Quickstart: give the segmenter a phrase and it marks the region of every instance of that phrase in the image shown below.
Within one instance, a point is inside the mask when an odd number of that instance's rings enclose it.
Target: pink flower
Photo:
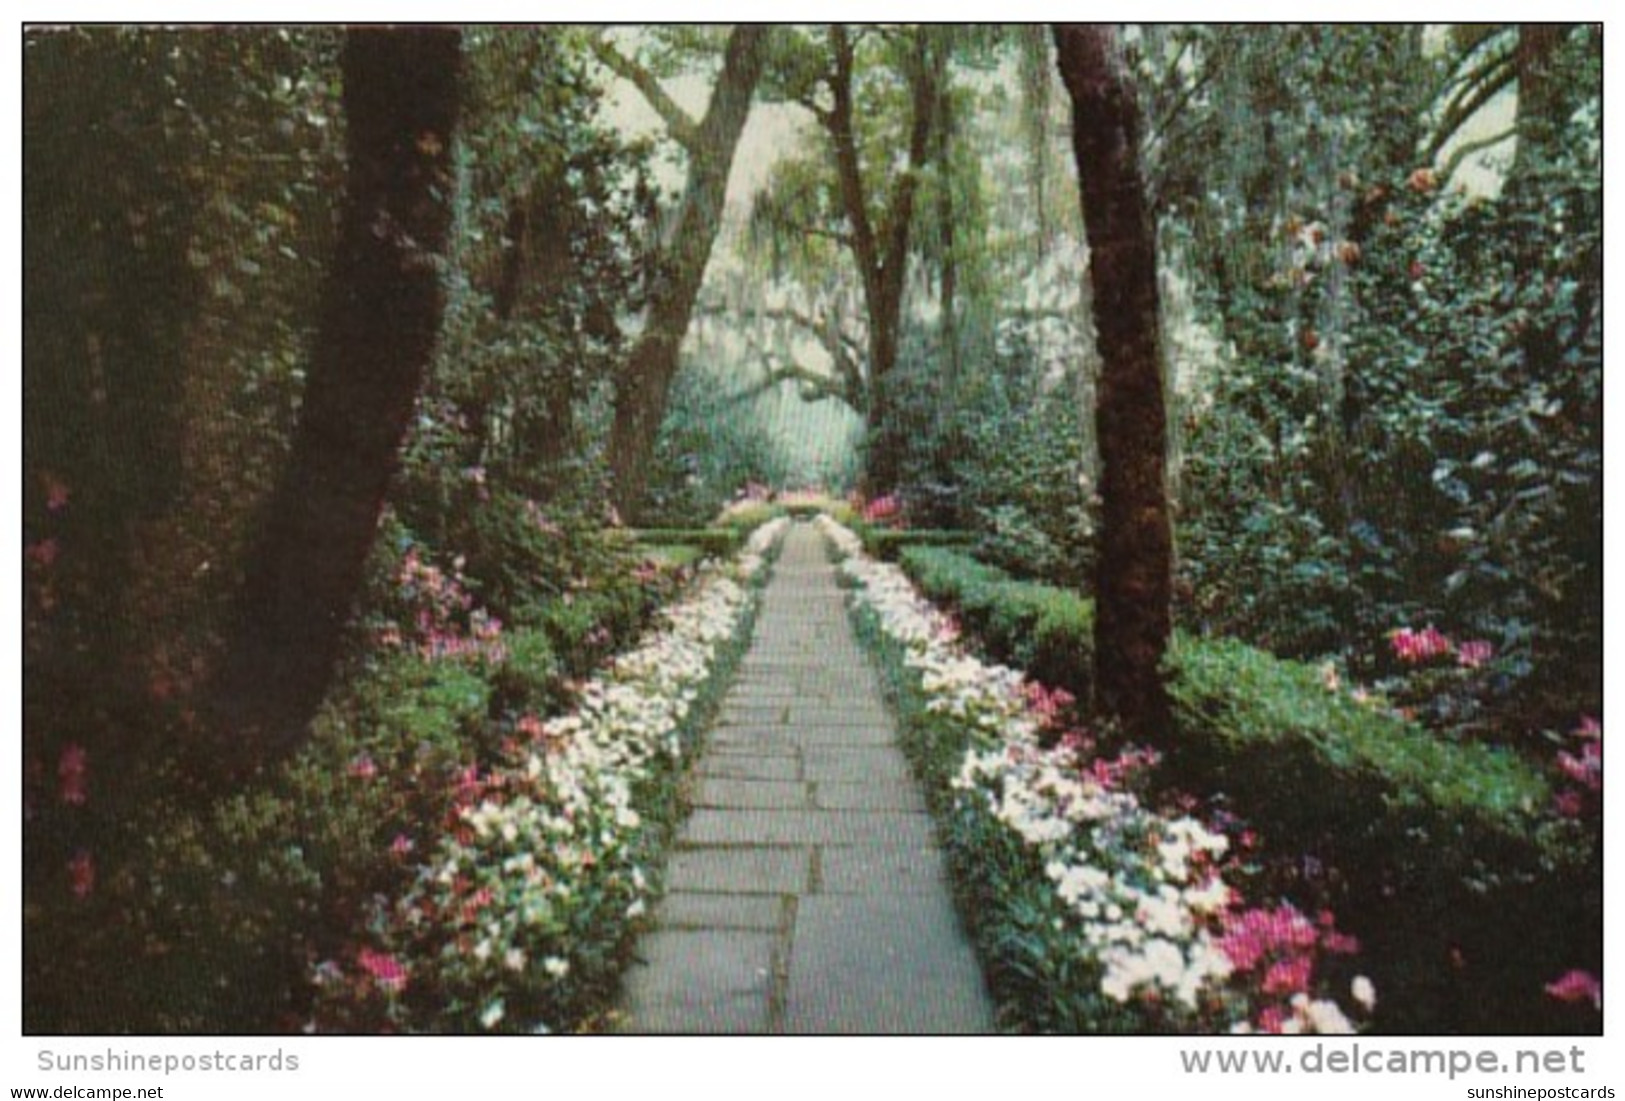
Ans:
[[[1261,1010],[1258,1021],[1259,1028],[1268,1033],[1275,1034],[1281,1034],[1286,1018],[1284,1010],[1278,1006],[1269,1006]]]
[[[1596,976],[1584,970],[1573,969],[1544,987],[1545,991],[1552,997],[1564,1002],[1579,1002],[1589,999],[1596,1008],[1601,1009],[1601,985]]]
[[[53,565],[59,554],[60,548],[56,538],[49,538],[30,545],[25,550],[25,556],[31,562],[47,568]]]
[[[902,510],[900,501],[895,495],[887,494],[868,502],[862,509],[862,517],[866,522],[875,523],[891,521],[899,518]]]
[[[353,777],[365,780],[369,780],[375,777],[378,771],[377,766],[369,754],[364,752],[353,760],[348,769],[349,774]]]
[[[93,892],[95,881],[95,870],[93,858],[87,850],[80,849],[70,861],[68,867],[72,892],[77,899],[84,900]]]
[[[1553,798],[1553,807],[1560,816],[1571,818],[1579,817],[1583,809],[1583,801],[1579,792],[1572,790],[1567,790],[1556,794]]]
[[[405,989],[407,981],[407,970],[393,955],[375,952],[369,947],[363,946],[358,955],[358,964],[377,984],[380,988],[390,993],[399,993]]]
[[[415,845],[412,839],[403,833],[398,833],[391,842],[390,851],[394,856],[405,857],[414,851]]]
[[[1415,664],[1452,652],[1451,641],[1431,625],[1421,631],[1415,631],[1410,628],[1398,628],[1390,634],[1390,641],[1397,657],[1408,664]]]
[[[1457,660],[1461,666],[1469,668],[1478,668],[1493,657],[1494,649],[1490,642],[1483,640],[1472,640],[1460,644],[1457,649]]]
[[[1602,728],[1599,720],[1591,716],[1583,716],[1580,721],[1580,726],[1572,733],[1577,737],[1590,740],[1600,740],[1602,733]]]
[[[1309,984],[1312,970],[1312,961],[1308,955],[1294,955],[1278,961],[1271,965],[1264,977],[1263,990],[1269,994],[1292,993],[1306,990]]]
[[[47,498],[46,503],[47,510],[51,512],[59,512],[68,505],[70,497],[70,490],[67,484],[50,472],[46,472],[42,476]]]
[[[83,805],[87,799],[86,781],[87,777],[87,754],[84,748],[76,743],[70,743],[64,747],[60,758],[58,770],[60,796],[63,802],[73,805]]]
[[[1601,789],[1601,749],[1599,741],[1588,741],[1584,746],[1579,757],[1567,752],[1558,752],[1557,759],[1559,768],[1572,780],[1594,791]]]

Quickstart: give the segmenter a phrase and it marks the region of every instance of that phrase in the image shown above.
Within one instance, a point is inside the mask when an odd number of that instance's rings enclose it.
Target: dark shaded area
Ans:
[[[408,423],[438,331],[442,301],[439,270],[450,220],[450,142],[457,119],[461,36],[453,30],[353,31],[341,59],[350,168],[340,234],[297,437],[286,469],[268,507],[264,530],[252,560],[236,630],[213,692],[218,717],[231,742],[225,753],[239,767],[276,758],[296,746],[326,689]]]

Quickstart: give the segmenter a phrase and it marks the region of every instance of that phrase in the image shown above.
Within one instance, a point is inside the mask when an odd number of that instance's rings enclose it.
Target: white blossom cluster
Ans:
[[[540,737],[513,766],[496,770],[482,782],[483,798],[460,811],[457,826],[439,841],[434,857],[398,909],[409,936],[435,930],[441,958],[431,964],[443,985],[462,993],[458,1000],[479,1008],[477,1021],[488,1030],[502,1024],[510,989],[567,980],[572,920],[612,907],[630,920],[645,912],[649,882],[635,858],[641,819],[633,801],[640,784],[679,761],[683,723],[713,674],[717,655],[737,635],[755,596],[751,583],[764,568],[788,521],[780,518],[758,527],[737,559],[706,574],[691,595],[663,612],[659,628],[580,689],[576,710],[542,724]]]
[[[905,665],[915,672],[929,712],[947,716],[970,731],[971,745],[952,784],[958,806],[987,814],[1013,832],[1041,856],[1046,877],[1071,914],[1080,955],[1093,959],[1101,969],[1100,990],[1117,1003],[1147,997],[1206,1014],[1246,1011],[1218,993],[1233,968],[1216,935],[1218,918],[1235,901],[1232,890],[1212,867],[1228,848],[1228,840],[1191,817],[1166,818],[1143,805],[1135,795],[1095,778],[1070,748],[1041,748],[1018,671],[981,662],[958,647],[953,623],[920,595],[899,568],[867,558],[854,534],[826,516],[820,526],[842,556],[841,571],[853,584],[853,601],[872,614],[883,632],[903,648]],[[1294,1021],[1308,1030],[1351,1031],[1334,1004],[1306,1002]]]

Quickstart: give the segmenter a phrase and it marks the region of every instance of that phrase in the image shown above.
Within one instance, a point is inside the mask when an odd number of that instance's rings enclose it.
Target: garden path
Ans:
[[[971,946],[959,927],[928,814],[902,754],[874,672],[853,634],[822,537],[807,523],[793,525],[763,598],[756,631],[695,774],[692,814],[680,832],[653,928],[642,939],[623,996],[624,1030],[639,1033],[969,1033],[993,1031],[993,1014]]]

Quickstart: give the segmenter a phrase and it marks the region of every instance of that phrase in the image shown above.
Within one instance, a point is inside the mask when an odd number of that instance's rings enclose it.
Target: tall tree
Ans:
[[[234,742],[226,750],[229,763],[239,767],[271,760],[296,746],[326,689],[409,419],[437,336],[442,308],[441,268],[450,218],[451,140],[459,109],[460,31],[437,28],[351,30],[341,55],[349,169],[338,240],[292,453],[274,492],[249,570],[235,627],[213,689],[216,716]]]
[[[680,346],[687,332],[718,230],[733,158],[765,60],[765,44],[771,28],[743,24],[730,32],[722,69],[704,117],[696,122],[663,90],[654,75],[600,39],[598,56],[615,72],[632,82],[662,117],[671,136],[685,149],[688,163],[685,191],[664,225],[659,255],[654,265],[644,326],[622,370],[616,389],[609,455],[615,503],[624,516],[635,516],[644,496],[650,462],[678,366]]]
[[[1111,28],[1058,24],[1054,31],[1060,71],[1073,105],[1073,136],[1090,259],[1089,270],[1101,371],[1096,400],[1096,423],[1101,462],[1102,521],[1097,574],[1096,669],[1097,709],[1120,720],[1128,730],[1142,736],[1161,735],[1168,704],[1159,669],[1171,632],[1171,535],[1166,482],[1166,426],[1160,334],[1155,228],[1139,160],[1140,109]]]

